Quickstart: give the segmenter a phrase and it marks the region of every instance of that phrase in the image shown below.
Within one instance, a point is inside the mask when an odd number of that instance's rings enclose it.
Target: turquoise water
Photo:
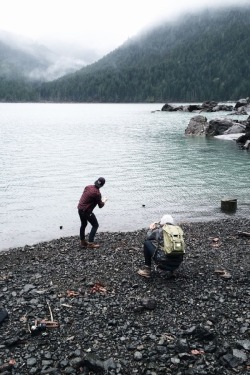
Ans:
[[[107,182],[100,192],[109,199],[103,210],[95,209],[100,225],[99,231],[123,231],[143,228],[166,213],[170,213],[179,221],[202,221],[229,216],[220,211],[220,200],[226,197],[237,199],[238,208],[234,216],[249,217],[250,202],[249,189],[250,152],[240,150],[234,141],[193,137],[185,137],[184,131],[194,113],[160,112],[163,104],[0,104],[0,163],[1,169],[0,192],[0,250],[17,246],[22,246],[65,236],[79,235],[79,219],[76,207],[84,186],[93,183],[97,177],[104,176]],[[207,118],[224,117],[227,113],[206,113]]]

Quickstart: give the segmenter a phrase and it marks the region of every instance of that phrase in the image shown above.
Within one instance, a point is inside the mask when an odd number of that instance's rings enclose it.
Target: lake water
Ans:
[[[95,212],[100,224],[99,231],[130,231],[147,227],[150,222],[157,220],[165,213],[171,213],[177,221],[202,221],[229,216],[220,211],[220,200],[226,197],[237,199],[238,209],[234,215],[238,217],[249,217],[250,198],[249,187],[250,153],[239,149],[235,141],[208,139],[201,137],[185,137],[184,131],[194,113],[168,112],[160,112],[163,104],[9,104],[1,103],[0,108],[0,165],[1,169],[0,192],[0,250],[32,244],[66,236],[78,235],[80,223],[77,210],[77,204],[85,185],[94,183],[97,177],[102,176],[106,177],[106,184],[101,190],[103,196],[108,196],[108,202],[103,209],[96,208]],[[224,117],[226,113],[206,113],[207,118]]]

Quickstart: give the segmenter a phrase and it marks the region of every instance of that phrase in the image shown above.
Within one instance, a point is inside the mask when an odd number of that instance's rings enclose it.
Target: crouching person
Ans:
[[[151,274],[151,270],[152,260],[153,260],[157,267],[162,270],[169,271],[173,275],[175,270],[179,267],[183,260],[184,255],[185,251],[185,245],[183,237],[183,233],[182,229],[178,225],[174,225],[174,221],[172,215],[164,215],[158,223],[152,223],[149,228],[146,239],[144,243],[144,251],[145,265],[142,269],[138,270],[138,274],[143,277],[150,278]]]

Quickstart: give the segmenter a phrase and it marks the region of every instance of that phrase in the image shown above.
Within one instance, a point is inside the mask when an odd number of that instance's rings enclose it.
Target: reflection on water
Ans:
[[[153,111],[162,108],[161,104],[0,104],[0,156],[1,174],[0,219],[1,249],[44,241],[63,236],[77,235],[79,230],[79,220],[76,207],[84,186],[94,182],[97,177],[104,176],[107,182],[101,191],[109,198],[107,205],[101,210],[95,210],[100,223],[100,230],[119,231],[132,230],[145,227],[153,220],[157,220],[163,213],[170,213],[179,221],[194,221],[225,217],[220,210],[220,201],[225,197],[238,199],[238,209],[235,216],[249,216],[249,182],[248,173],[250,161],[250,153],[239,149],[235,142],[201,137],[185,137],[184,133],[189,121],[195,114],[185,113]],[[208,113],[207,118],[214,118],[216,114]]]

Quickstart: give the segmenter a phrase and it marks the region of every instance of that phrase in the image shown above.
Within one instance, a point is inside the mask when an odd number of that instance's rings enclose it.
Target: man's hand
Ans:
[[[155,223],[150,224],[149,229],[153,230],[157,228],[157,223],[153,222]]]
[[[109,199],[106,197],[105,196],[102,200],[103,203],[107,203],[105,202]]]

